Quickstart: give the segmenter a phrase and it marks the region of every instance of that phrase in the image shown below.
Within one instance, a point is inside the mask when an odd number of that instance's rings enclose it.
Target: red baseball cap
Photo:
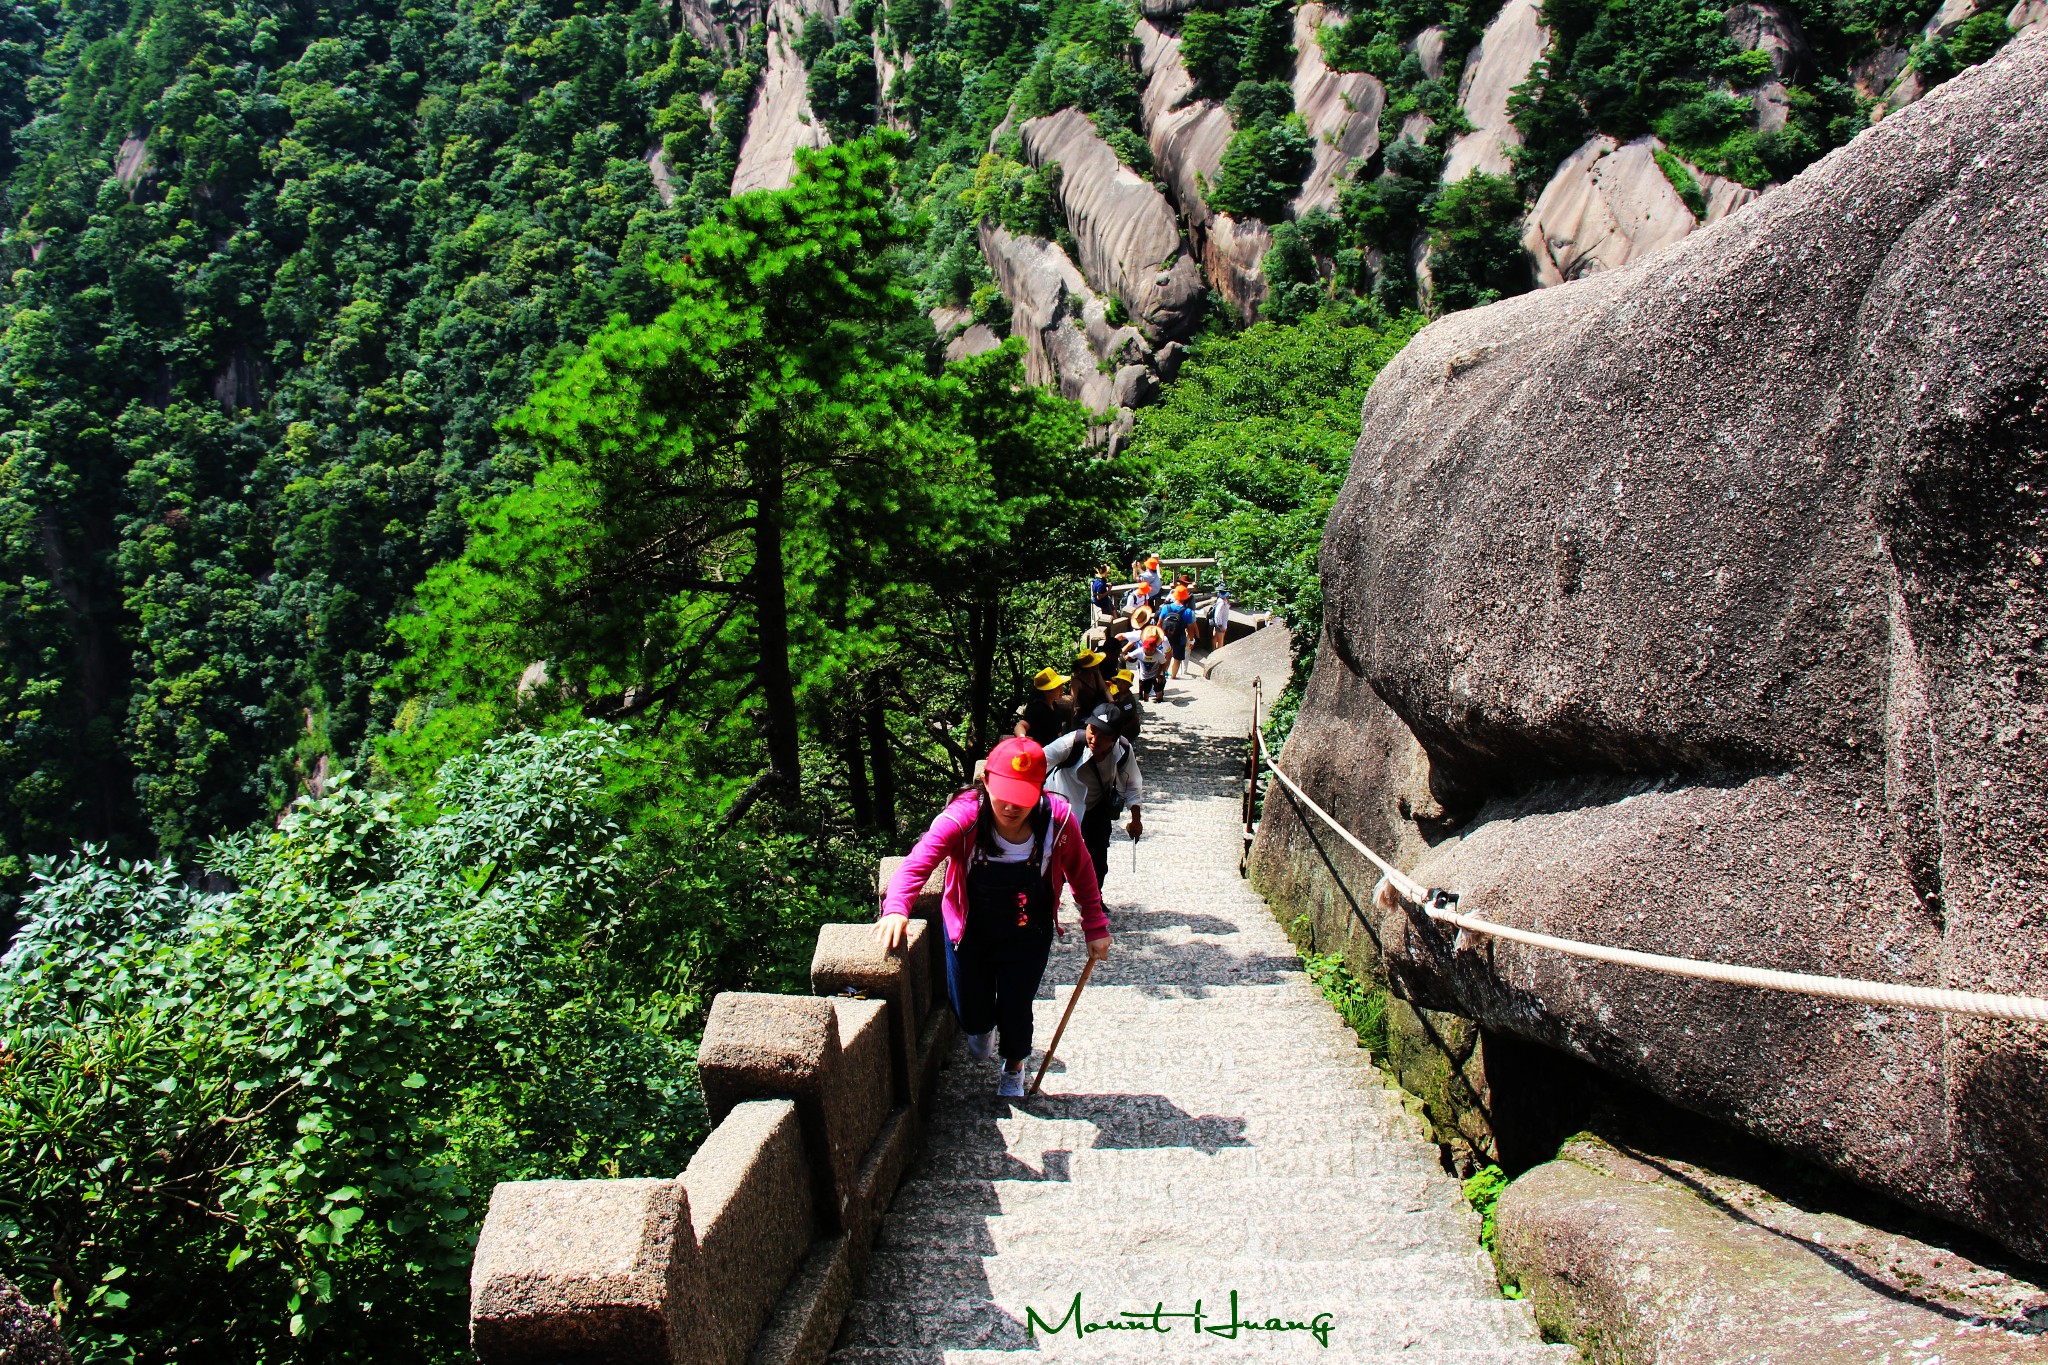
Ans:
[[[1018,805],[1035,806],[1039,801],[1046,776],[1046,762],[1043,747],[1029,738],[1012,737],[1001,741],[991,752],[986,764],[984,782],[992,798]]]

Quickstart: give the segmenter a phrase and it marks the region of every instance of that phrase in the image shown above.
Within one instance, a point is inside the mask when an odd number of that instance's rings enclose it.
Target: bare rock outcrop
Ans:
[[[1025,155],[1035,167],[1055,163],[1062,167],[1056,197],[1077,246],[1081,269],[1094,288],[1118,298],[1150,342],[1157,344],[1186,334],[1200,318],[1205,290],[1199,267],[1186,251],[1173,207],[1156,187],[1121,162],[1085,114],[1071,108],[1023,123],[1020,132]]]
[[[766,64],[748,121],[731,187],[734,195],[755,189],[785,189],[794,179],[796,151],[830,146],[830,135],[811,109],[807,92],[808,75],[792,44],[810,12],[830,14],[830,0],[820,5],[804,5],[792,0],[778,0],[769,13]]]
[[[1679,241],[1693,230],[1697,222],[1654,158],[1662,143],[1649,135],[1622,145],[1602,134],[1586,142],[1563,163],[1530,210],[1523,242],[1534,261],[1539,285],[1551,285],[1618,268]]]
[[[945,357],[949,363],[999,348],[1001,340],[989,325],[975,321],[970,309],[955,307],[941,307],[931,310],[929,316],[939,337],[945,344]]]
[[[1459,136],[1452,144],[1442,172],[1443,183],[1454,183],[1477,171],[1494,175],[1510,175],[1509,149],[1521,144],[1521,135],[1508,116],[1508,98],[1514,88],[1523,83],[1549,44],[1549,31],[1540,23],[1540,0],[1509,0],[1488,25],[1460,80],[1460,105],[1475,130]]]
[[[28,1301],[11,1282],[0,1278],[0,1361],[8,1365],[71,1365],[72,1358],[57,1327],[47,1312]]]
[[[2037,26],[2048,25],[2048,0],[2018,0],[2007,14],[2007,26],[2017,33],[2025,32]]]
[[[1296,217],[1315,208],[1335,209],[1339,182],[1357,160],[1371,157],[1378,147],[1378,122],[1385,103],[1385,89],[1379,80],[1368,73],[1335,72],[1326,65],[1316,33],[1330,17],[1324,5],[1311,0],[1296,9],[1293,40],[1297,55],[1291,83],[1295,108],[1315,142],[1313,164],[1292,206]]]
[[[1870,130],[1756,203],[1646,261],[1445,318],[1426,329],[1380,375],[1364,402],[1362,436],[1321,548],[1327,634],[1303,713],[1280,758],[1322,803],[1477,916],[1583,941],[1848,978],[2048,996],[2048,658],[2048,119],[2048,32],[2033,32]],[[2039,1027],[1707,984],[1505,942],[1467,950],[1398,907],[1376,915],[1364,899],[1383,970],[1401,997],[1567,1053],[2040,1261],[2048,1252],[2048,1039]],[[1282,916],[1307,911],[1337,939],[1349,913],[1292,808],[1268,797],[1253,869]]]
[[[1115,420],[1109,438],[1113,449],[1129,431],[1134,409],[1156,396],[1159,372],[1174,365],[1181,349],[1177,342],[1156,351],[1136,325],[1113,325],[1108,316],[1108,299],[1091,289],[1084,275],[1058,244],[1036,237],[1014,235],[992,221],[979,228],[980,247],[1012,309],[1010,335],[1023,337],[1027,348],[1026,376],[1031,382],[1056,388],[1065,396]]]
[[[1261,265],[1272,240],[1263,223],[1214,212],[1207,204],[1204,187],[1215,177],[1234,130],[1228,113],[1218,101],[1190,99],[1194,84],[1180,57],[1180,36],[1141,19],[1136,26],[1143,79],[1142,115],[1157,171],[1183,218],[1205,277],[1244,317],[1251,317],[1266,294]]]

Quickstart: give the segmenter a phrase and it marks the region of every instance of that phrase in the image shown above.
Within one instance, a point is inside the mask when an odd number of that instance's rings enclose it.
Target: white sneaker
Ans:
[[[1026,1079],[1023,1071],[1011,1072],[1006,1068],[1001,1072],[997,1092],[998,1096],[1005,1098],[1023,1098],[1026,1093]]]
[[[996,1047],[996,1031],[992,1029],[981,1033],[966,1035],[965,1041],[969,1052],[978,1061],[986,1062],[994,1059]]]

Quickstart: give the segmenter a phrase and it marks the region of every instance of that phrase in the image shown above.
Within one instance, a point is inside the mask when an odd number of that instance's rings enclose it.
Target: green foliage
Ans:
[[[1299,115],[1290,114],[1283,118],[1268,117],[1235,132],[1222,158],[1215,183],[1209,187],[1207,197],[1211,207],[1234,216],[1277,219],[1284,217],[1313,161],[1314,144]]]
[[[342,783],[325,799],[301,801],[277,830],[256,829],[212,848],[207,863],[233,890],[199,892],[167,863],[110,863],[95,851],[37,868],[20,936],[0,970],[0,1028],[9,1062],[0,1072],[0,1272],[57,1307],[84,1360],[168,1359],[203,1341],[208,1360],[452,1360],[465,1349],[466,1269],[480,1201],[500,1178],[675,1173],[703,1125],[686,1044],[635,1015],[619,986],[636,969],[625,860],[599,777],[614,736],[587,728],[549,739],[505,739],[442,771],[430,822],[406,823],[392,798]]]
[[[852,140],[874,123],[879,90],[871,40],[865,29],[857,26],[851,17],[841,25],[820,14],[808,17],[794,47],[808,70],[807,91],[813,112],[823,120],[836,141]]]
[[[1755,187],[1788,178],[1865,127],[1864,110],[1846,80],[1850,63],[1881,39],[1895,40],[1910,13],[1894,0],[1818,0],[1804,7],[1802,18],[1822,65],[1821,75],[1786,88],[1790,107],[1787,127],[1760,133],[1753,99],[1741,93],[1772,76],[1767,53],[1740,50],[1726,32],[1722,8],[1679,0],[1546,0],[1542,18],[1553,34],[1552,45],[1526,82],[1511,93],[1509,109],[1524,142],[1511,152],[1517,182],[1526,197],[1537,193],[1559,162],[1597,132],[1625,141],[1653,131],[1690,164]]]
[[[1682,161],[1666,149],[1658,148],[1654,154],[1656,162],[1666,179],[1696,220],[1704,220],[1707,212],[1706,200],[1698,181]]]
[[[180,851],[281,808],[321,762],[348,764],[383,721],[373,684],[390,660],[383,625],[428,565],[460,547],[463,503],[525,472],[494,431],[543,368],[614,313],[645,316],[656,301],[641,262],[674,250],[727,182],[756,67],[720,71],[652,2],[611,0],[570,9],[534,1],[269,5],[146,0],[133,5],[16,6],[1,23],[0,116],[9,120],[6,232],[0,245],[0,635],[0,894],[19,888],[27,857],[94,838],[120,852]],[[678,202],[664,210],[642,156],[657,141],[670,152]]]
[[[1528,290],[1533,284],[1521,242],[1523,204],[1513,182],[1506,177],[1474,172],[1439,192],[1429,208],[1429,258],[1432,281],[1432,305],[1440,313],[1475,307]]]
[[[1264,321],[1237,334],[1206,337],[1192,349],[1178,377],[1157,405],[1139,411],[1130,449],[1146,466],[1153,494],[1138,537],[1166,555],[1220,554],[1241,607],[1278,610],[1305,644],[1320,635],[1322,606],[1315,560],[1329,508],[1349,467],[1363,397],[1373,378],[1424,322],[1412,313],[1384,326],[1352,325],[1332,308],[1288,326]]]
[[[1502,1169],[1496,1165],[1488,1165],[1463,1181],[1462,1192],[1467,1201],[1482,1217],[1481,1243],[1490,1256],[1495,1252],[1495,1208],[1500,1197],[1510,1183]]]
[[[1216,10],[1195,10],[1181,21],[1182,58],[1200,94],[1219,99],[1243,82],[1263,82],[1284,79],[1291,71],[1295,53],[1292,44],[1293,5],[1284,0],[1262,0],[1246,6]]]
[[[1389,995],[1385,986],[1368,983],[1350,972],[1342,953],[1306,954],[1303,958],[1304,969],[1376,1061],[1385,1062],[1388,1046],[1386,1011]]]
[[[1929,86],[1937,84],[1964,69],[1981,62],[1997,52],[2014,35],[2001,10],[1987,10],[1970,16],[1945,39],[1923,40],[1915,44],[1910,60],[1913,68]]]

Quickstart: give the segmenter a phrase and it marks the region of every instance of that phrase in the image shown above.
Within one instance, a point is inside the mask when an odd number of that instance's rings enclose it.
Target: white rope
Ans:
[[[1257,747],[1269,770],[1296,798],[1377,868],[1403,897],[1422,906],[1431,919],[1479,935],[1518,942],[1592,960],[1636,967],[1701,980],[1708,980],[1907,1009],[1920,1009],[2048,1024],[2048,1000],[2023,996],[1911,986],[1709,962],[1587,943],[1501,925],[1433,904],[1431,893],[1364,844],[1310,797],[1274,762],[1262,734],[1257,734]]]

